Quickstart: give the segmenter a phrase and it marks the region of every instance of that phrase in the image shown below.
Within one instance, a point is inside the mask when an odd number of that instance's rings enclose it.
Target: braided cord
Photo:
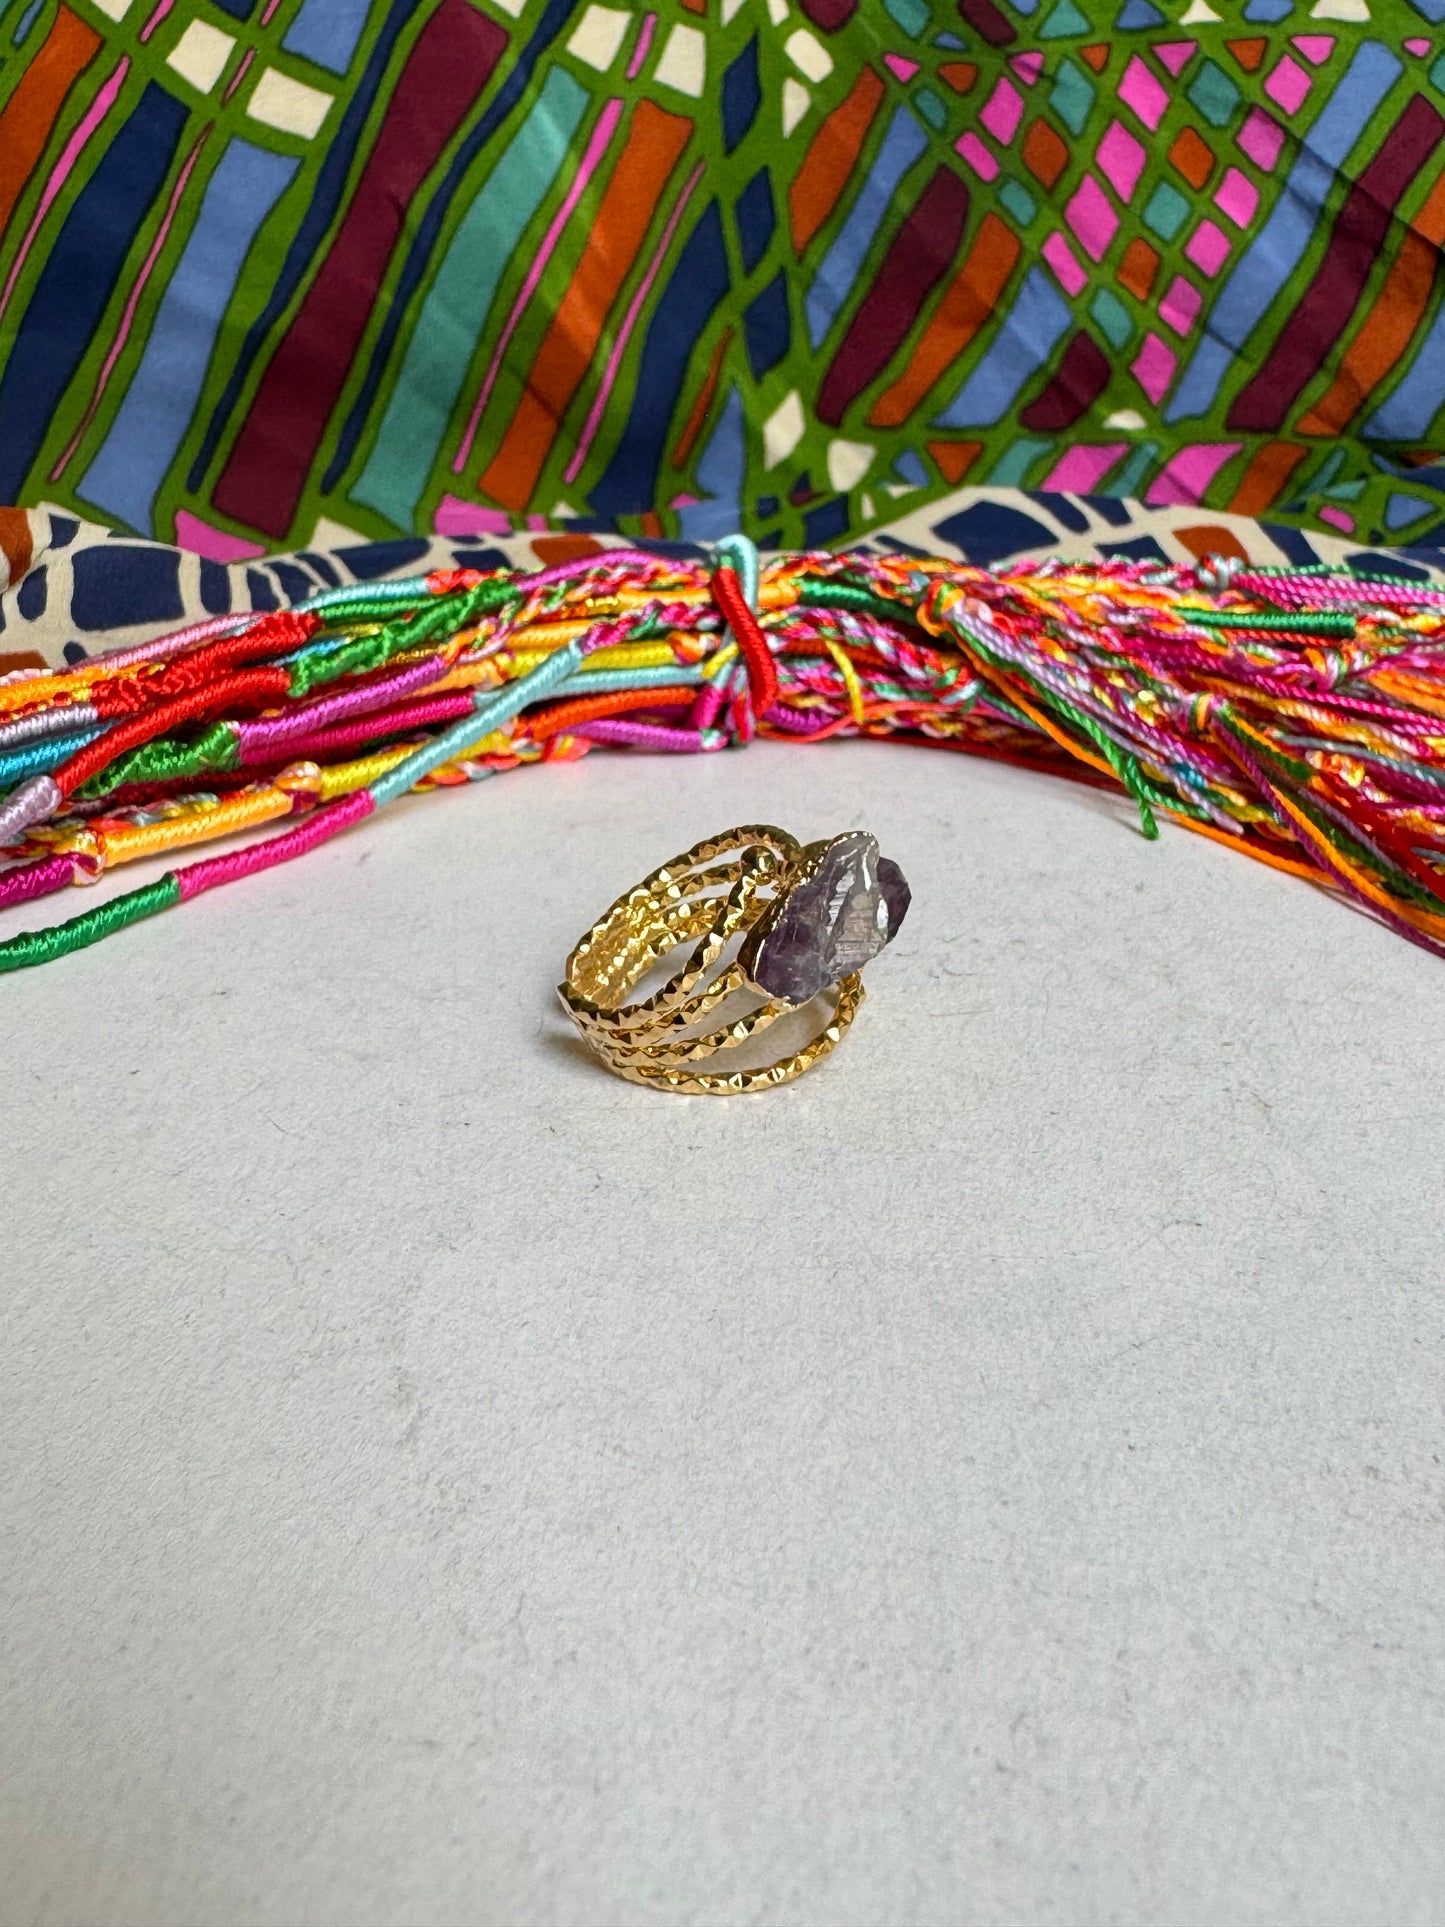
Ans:
[[[292,819],[264,841],[186,867],[53,929],[0,941],[0,969],[47,961],[211,887],[302,854],[410,790],[455,787],[529,762],[571,760],[599,746],[663,753],[711,752],[764,736],[811,744],[846,735],[928,741],[1122,790],[1150,836],[1164,815],[1286,871],[1322,881],[1428,948],[1445,944],[1445,592],[1429,584],[1327,571],[1054,560],[995,573],[910,555],[759,555],[743,538],[729,538],[712,563],[617,549],[527,575],[469,570],[327,590],[282,614],[220,619],[54,674],[0,686],[0,910],[94,878],[113,865]]]

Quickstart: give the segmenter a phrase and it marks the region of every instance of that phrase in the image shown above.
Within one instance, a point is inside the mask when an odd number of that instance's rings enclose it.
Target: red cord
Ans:
[[[747,604],[736,572],[726,565],[714,570],[711,580],[713,597],[743,655],[747,668],[754,715],[762,719],[778,699],[778,683],[774,663],[765,637],[754,613]]]
[[[285,697],[290,685],[290,672],[279,666],[244,670],[168,702],[160,703],[112,729],[82,748],[53,774],[62,795],[67,797],[124,753],[183,724],[222,707],[258,707]]]
[[[323,626],[319,617],[284,611],[264,616],[243,633],[184,653],[152,673],[121,678],[98,684],[91,699],[101,718],[138,713],[161,701],[169,701],[246,662],[284,653],[299,647]]]
[[[479,585],[483,579],[483,572],[473,568],[456,568],[451,570],[440,569],[432,571],[426,579],[429,592],[439,595],[461,590],[469,590]]]

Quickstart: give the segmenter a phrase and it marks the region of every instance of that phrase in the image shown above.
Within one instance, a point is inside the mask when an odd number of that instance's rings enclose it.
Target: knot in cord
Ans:
[[[740,740],[750,740],[757,720],[764,719],[778,698],[778,678],[769,645],[756,616],[759,585],[759,564],[756,546],[745,536],[732,535],[716,545],[717,562],[710,581],[712,597],[737,648],[747,673],[737,720]]]
[[[1212,593],[1219,594],[1229,589],[1235,576],[1243,565],[1239,557],[1222,554],[1209,554],[1200,559],[1196,567],[1196,575],[1202,587]]]

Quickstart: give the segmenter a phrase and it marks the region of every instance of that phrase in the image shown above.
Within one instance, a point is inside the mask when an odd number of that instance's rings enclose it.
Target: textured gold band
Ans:
[[[581,939],[568,958],[559,994],[580,1033],[609,1069],[632,1082],[681,1093],[728,1095],[772,1088],[793,1080],[833,1051],[865,998],[860,975],[852,973],[815,1000],[826,1014],[821,1029],[802,1046],[760,1069],[694,1068],[708,1061],[724,1060],[773,1023],[801,1007],[759,992],[736,957],[724,960],[795,877],[805,852],[793,837],[770,826],[743,826],[698,843],[623,894]],[[695,946],[681,969],[656,992],[635,1002],[626,1001],[629,993],[672,952],[690,943]],[[707,1032],[697,1028],[730,999],[748,1006]]]

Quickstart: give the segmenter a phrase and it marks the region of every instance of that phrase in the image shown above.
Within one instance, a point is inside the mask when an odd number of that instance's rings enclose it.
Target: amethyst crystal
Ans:
[[[894,938],[911,901],[909,887],[896,863],[880,856],[875,838],[864,832],[850,832],[808,852],[811,861],[801,880],[786,893],[762,934],[749,972],[755,984],[768,994],[799,1005],[861,967]]]

